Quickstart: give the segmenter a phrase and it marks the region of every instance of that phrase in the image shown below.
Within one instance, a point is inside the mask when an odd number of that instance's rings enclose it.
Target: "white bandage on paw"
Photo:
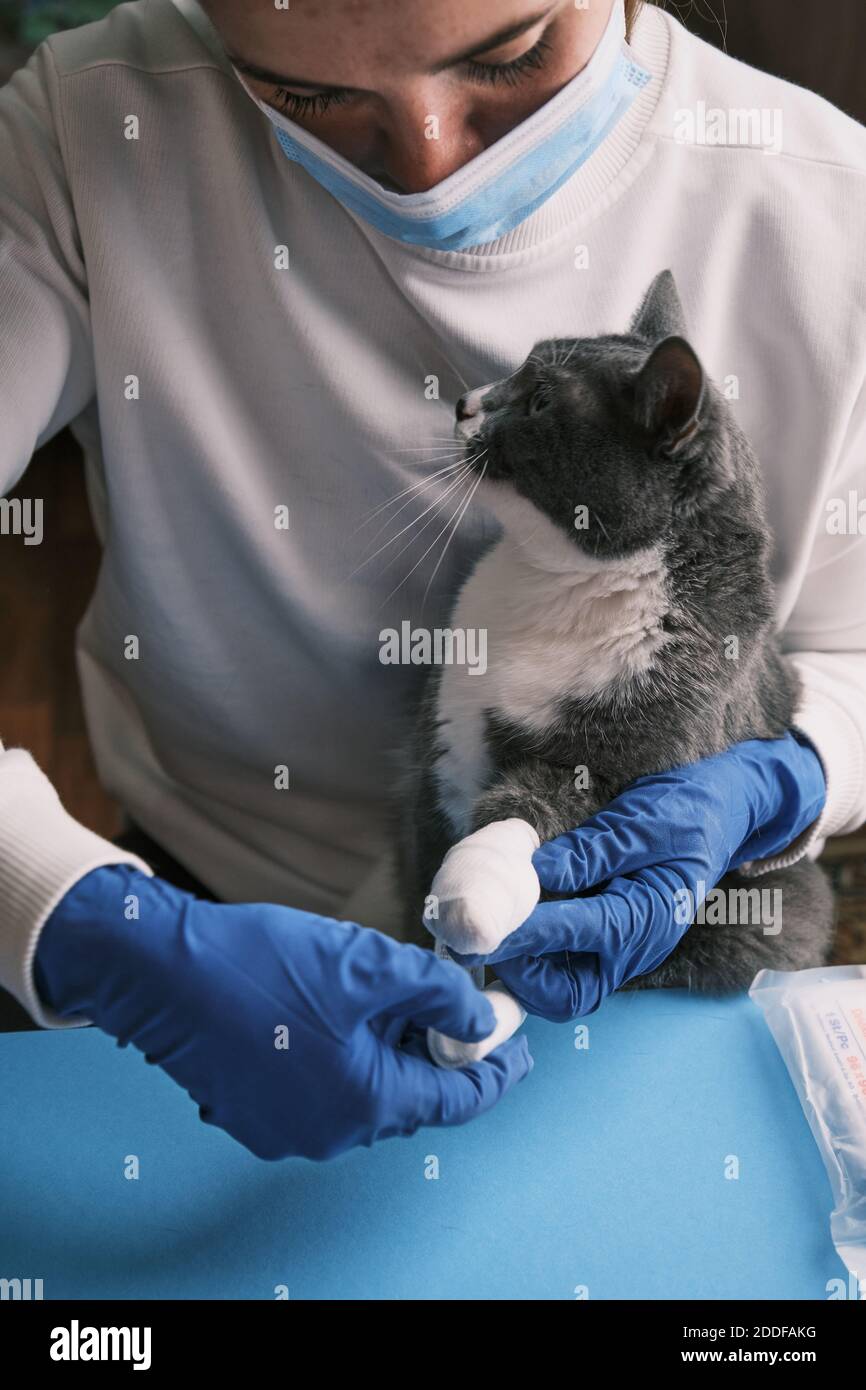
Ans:
[[[487,971],[484,965],[469,967],[463,967],[472,980],[478,990],[484,990]],[[437,939],[432,947],[437,958],[454,963],[452,955],[445,943]]]
[[[522,1024],[526,1017],[526,1012],[500,982],[495,981],[484,991],[496,1014],[496,1026],[488,1037],[477,1043],[467,1043],[446,1036],[431,1028],[427,1033],[427,1047],[434,1062],[441,1068],[452,1069],[468,1066],[481,1060],[489,1053],[510,1038]]]
[[[436,901],[438,916],[431,924],[435,936],[460,954],[486,954],[492,951],[529,916],[539,900],[540,884],[532,863],[532,853],[540,846],[536,830],[524,820],[514,818],[491,823],[460,841],[448,851],[431,887],[431,895]]]

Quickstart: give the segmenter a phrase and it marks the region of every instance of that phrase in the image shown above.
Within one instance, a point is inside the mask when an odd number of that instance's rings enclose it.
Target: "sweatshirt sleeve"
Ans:
[[[0,453],[0,491],[7,494],[24,472],[34,451],[80,413],[94,395],[95,381],[91,349],[86,276],[70,193],[65,177],[55,71],[47,43],[0,90]],[[85,1020],[65,1020],[42,1007],[34,988],[32,966],[40,929],[65,892],[87,872],[105,864],[129,862],[151,875],[150,866],[85,828],[65,811],[53,786],[25,749],[4,750],[0,743],[0,982],[43,1027],[81,1026]]]
[[[53,785],[25,749],[0,750],[0,982],[43,1027],[83,1026],[87,1019],[66,1020],[42,1005],[34,986],[33,963],[41,929],[60,900],[77,881],[96,867],[127,862],[152,877],[154,872],[142,859],[121,849],[82,825],[66,812]]]
[[[96,392],[91,342],[87,281],[71,195],[65,176],[56,76],[49,45],[45,42],[0,91],[0,322],[4,328],[0,337],[0,482],[4,493],[15,485],[35,451],[85,408]]]
[[[819,818],[798,837],[784,853],[743,867],[743,872],[753,876],[794,863],[806,854],[817,859],[828,836],[850,834],[866,822],[866,394],[863,390],[852,416],[839,458],[816,515],[808,570],[791,617],[782,634],[783,649],[801,677],[802,691],[793,727],[807,737],[822,761],[827,787],[826,804]]]

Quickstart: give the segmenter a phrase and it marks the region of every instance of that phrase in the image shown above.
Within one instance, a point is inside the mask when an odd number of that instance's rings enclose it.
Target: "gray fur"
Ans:
[[[588,553],[613,559],[659,543],[665,556],[670,602],[662,623],[669,640],[649,670],[583,698],[567,698],[541,737],[499,708],[487,711],[487,740],[493,774],[474,808],[474,828],[515,815],[532,823],[543,841],[581,824],[639,776],[671,769],[715,753],[743,739],[779,737],[792,725],[800,685],[775,636],[775,601],[758,464],[725,399],[704,373],[685,335],[684,319],[672,275],[666,270],[653,281],[628,334],[539,343],[520,369],[484,395],[496,419],[482,428],[491,485],[512,486]],[[824,963],[832,937],[833,898],[819,866],[803,859],[793,867],[749,880],[730,874],[720,885],[784,889],[783,928],[776,936],[755,927],[693,925],[668,960],[635,987],[655,984],[713,991],[746,988],[759,968],[801,969]],[[456,837],[437,799],[433,771],[449,732],[434,723],[439,672],[432,672],[420,714],[401,820],[400,877],[412,924],[419,924],[425,895],[444,855]],[[590,790],[575,791],[572,770],[579,764],[591,769]],[[574,529],[574,500],[589,506],[590,529]],[[725,659],[725,638],[739,638],[739,660]],[[415,939],[429,943],[425,930],[418,926]]]

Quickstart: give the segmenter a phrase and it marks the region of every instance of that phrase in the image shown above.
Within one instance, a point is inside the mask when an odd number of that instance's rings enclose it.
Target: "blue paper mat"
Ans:
[[[677,991],[618,995],[587,1021],[590,1047],[577,1051],[573,1027],[530,1020],[527,1029],[536,1065],[531,1077],[489,1114],[461,1129],[424,1131],[412,1140],[395,1139],[322,1165],[296,1159],[270,1165],[256,1160],[218,1130],[202,1125],[188,1096],[131,1048],[122,1050],[95,1029],[0,1035],[0,1277],[42,1278],[45,1298],[273,1298],[279,1285],[294,1299],[573,1299],[585,1288],[590,1298],[825,1299],[828,1280],[846,1277],[829,1237],[830,1191],[825,1172],[781,1059],[757,1009],[747,999],[697,1000]],[[124,1178],[126,1155],[139,1157],[140,1179]]]

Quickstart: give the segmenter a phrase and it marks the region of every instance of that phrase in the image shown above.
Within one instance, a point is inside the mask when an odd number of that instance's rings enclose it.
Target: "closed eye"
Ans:
[[[514,87],[532,72],[543,69],[551,46],[542,36],[530,49],[509,61],[496,63],[467,60],[464,65],[467,76],[473,83],[492,86],[503,83]],[[332,106],[345,104],[352,101],[357,94],[353,89],[332,88],[309,95],[295,93],[285,86],[275,86],[271,101],[291,117],[324,115]]]
[[[527,415],[532,416],[539,414],[548,408],[551,402],[552,394],[552,388],[548,383],[539,387],[534,391],[527,404],[526,411]]]

